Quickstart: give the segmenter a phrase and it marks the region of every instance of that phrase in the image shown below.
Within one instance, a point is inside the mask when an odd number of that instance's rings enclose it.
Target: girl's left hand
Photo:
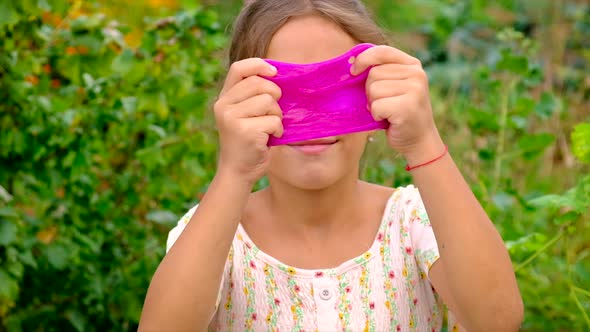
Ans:
[[[434,122],[429,93],[428,78],[419,60],[393,47],[383,45],[371,48],[358,55],[350,70],[353,75],[357,75],[371,67],[366,84],[368,101],[372,115],[376,121],[387,119],[390,124],[387,134],[388,144],[402,154],[410,164],[415,164],[436,156],[445,148]]]

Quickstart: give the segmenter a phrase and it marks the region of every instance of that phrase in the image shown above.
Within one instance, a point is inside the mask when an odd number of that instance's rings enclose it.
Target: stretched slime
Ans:
[[[387,120],[376,122],[367,108],[367,100],[365,84],[368,76],[369,70],[355,76],[350,74],[351,60],[374,45],[365,43],[357,45],[347,52],[335,58],[321,62],[309,64],[295,64],[266,59],[264,60],[277,68],[277,74],[273,77],[264,77],[279,86],[282,91],[282,97],[277,101],[283,113],[284,135],[280,138],[270,136],[268,145],[272,146],[288,144],[303,141],[379,129],[386,129],[389,125]]]

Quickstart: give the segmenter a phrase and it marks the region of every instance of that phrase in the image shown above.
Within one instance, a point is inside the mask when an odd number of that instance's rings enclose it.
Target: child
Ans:
[[[441,138],[433,120],[426,75],[418,60],[386,44],[386,40],[358,0],[255,0],[246,5],[236,22],[230,53],[231,68],[214,109],[221,143],[218,171],[201,203],[186,214],[169,234],[167,254],[155,274],[148,291],[140,324],[141,331],[318,331],[439,331],[442,327],[444,302],[462,327],[470,331],[517,331],[523,317],[523,306],[508,254],[498,233],[462,177]],[[393,189],[359,181],[359,161],[371,132],[351,134],[267,148],[269,135],[282,136],[281,111],[277,103],[282,91],[265,77],[272,77],[277,71],[261,58],[293,63],[312,63],[334,58],[360,43],[377,44],[355,58],[350,72],[354,75],[370,69],[366,85],[370,111],[376,120],[388,119],[390,126],[386,133],[389,146],[406,158],[415,184]],[[266,174],[269,187],[251,194],[252,186]]]

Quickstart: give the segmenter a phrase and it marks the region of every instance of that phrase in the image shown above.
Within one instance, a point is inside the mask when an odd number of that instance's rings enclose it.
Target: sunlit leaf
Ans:
[[[529,63],[527,58],[523,56],[514,54],[509,50],[504,50],[501,52],[502,56],[500,60],[496,65],[498,70],[506,70],[514,73],[523,75],[528,72],[528,65]]]
[[[69,261],[70,254],[65,246],[57,243],[53,243],[46,248],[47,257],[49,262],[54,269],[60,270],[64,269],[68,264],[68,259]]]
[[[0,302],[2,299],[15,300],[19,290],[19,286],[15,279],[8,274],[4,269],[0,268]]]
[[[117,56],[114,60],[112,64],[112,70],[117,73],[124,75],[131,71],[134,65],[135,61],[135,57],[133,53],[130,49],[126,49]]]
[[[518,146],[521,150],[526,158],[533,158],[537,156],[543,152],[546,148],[555,142],[555,138],[552,134],[546,133],[542,133],[544,134],[525,135],[520,138],[518,142]]]
[[[535,113],[543,118],[547,118],[552,116],[555,112],[559,111],[559,103],[555,96],[546,92],[542,94],[542,95],[539,101],[535,107]]]
[[[581,161],[586,163],[590,163],[590,123],[582,123],[575,126],[574,130],[571,135],[572,145],[572,149],[575,156]]]
[[[146,218],[147,220],[160,224],[169,225],[174,223],[178,221],[179,218],[173,213],[171,211],[163,210],[154,210],[147,213]]]
[[[0,218],[0,246],[6,246],[16,241],[17,235],[17,227],[13,222],[6,219]]]
[[[3,28],[5,25],[10,27],[15,25],[19,21],[21,17],[14,6],[14,3],[11,1],[0,1],[0,28]]]
[[[78,310],[72,309],[65,312],[65,316],[72,325],[76,330],[77,331],[85,331],[86,329],[87,320],[84,314],[83,314]]]

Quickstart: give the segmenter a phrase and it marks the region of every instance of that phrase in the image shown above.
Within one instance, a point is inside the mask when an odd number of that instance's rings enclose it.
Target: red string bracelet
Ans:
[[[410,171],[417,168],[431,164],[441,159],[447,154],[448,150],[448,146],[446,145],[445,144],[445,149],[443,153],[439,156],[427,162],[414,166],[407,165],[405,169],[407,170],[405,171]]]

